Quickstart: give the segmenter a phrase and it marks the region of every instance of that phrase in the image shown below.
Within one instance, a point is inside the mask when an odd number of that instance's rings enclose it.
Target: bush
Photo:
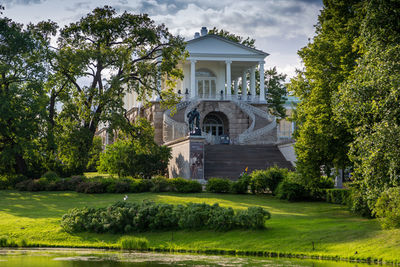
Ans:
[[[153,185],[150,179],[136,179],[132,181],[130,185],[130,192],[134,193],[149,192]]]
[[[256,170],[251,173],[250,185],[252,193],[255,194],[253,193],[259,194],[269,192],[273,193],[280,182],[286,177],[288,173],[288,169],[282,169],[278,167],[275,166],[270,168],[266,170]]]
[[[21,182],[26,181],[28,178],[26,176],[22,175],[14,175],[10,174],[8,175],[1,175],[0,178],[0,190],[7,189],[14,189],[17,184]]]
[[[76,192],[81,193],[103,193],[107,192],[107,188],[109,185],[109,183],[98,180],[91,180],[93,181],[88,180],[81,183],[76,187]]]
[[[400,187],[393,187],[381,193],[380,197],[379,197],[375,206],[373,212],[378,218],[383,229],[387,229],[400,228]]]
[[[133,250],[147,250],[149,247],[149,242],[146,238],[142,237],[125,236],[120,238],[119,243],[122,249]]]
[[[171,157],[171,149],[165,146],[160,146],[154,142],[154,130],[149,122],[144,119],[139,119],[134,126],[137,131],[141,133],[138,138],[133,139],[131,138],[122,139],[123,137],[112,144],[107,146],[105,151],[100,156],[100,164],[98,170],[102,172],[113,174],[118,174],[119,177],[124,176],[128,176],[145,178],[149,178],[155,175],[164,174],[167,168],[169,160]]]
[[[169,180],[173,190],[180,193],[197,193],[202,192],[202,185],[198,182],[194,180],[189,180],[181,178],[174,178]]]
[[[298,183],[290,181],[289,179],[284,179],[278,186],[276,190],[275,191],[275,195],[280,199],[285,199],[289,201],[300,201],[308,199],[309,196],[307,191],[304,186]]]
[[[245,194],[248,192],[248,188],[250,181],[250,176],[246,173],[239,177],[238,181],[234,182],[231,183],[231,192],[237,194]]]
[[[330,203],[338,204],[347,205],[350,203],[351,191],[352,190],[346,189],[327,189],[325,190],[326,194],[326,201]]]
[[[352,212],[359,215],[364,217],[371,218],[373,217],[372,212],[368,205],[367,201],[366,196],[363,191],[357,188],[353,188],[351,194],[351,196],[349,200],[349,205],[351,212]]]
[[[56,172],[52,171],[47,171],[46,173],[42,175],[42,178],[44,178],[48,181],[55,181],[60,178]]]
[[[62,217],[61,226],[66,232],[82,232],[86,231],[98,233],[122,233],[139,232],[153,230],[190,229],[194,230],[205,229],[224,231],[236,228],[241,228],[246,229],[250,228],[255,229],[263,228],[266,220],[270,218],[270,213],[259,207],[251,207],[245,211],[238,211],[236,214],[232,208],[225,208],[221,207],[217,204],[212,205],[191,203],[184,205],[157,204],[153,202],[144,201],[140,204],[123,202],[118,202],[106,208],[92,209],[88,208],[72,209]]]
[[[219,178],[210,178],[207,183],[206,185],[206,189],[208,192],[219,193],[226,193],[230,192],[231,188],[231,181],[227,179]]]
[[[169,182],[167,178],[162,176],[156,176],[151,179],[152,186],[150,189],[151,192],[166,192],[171,191],[170,188],[171,187]]]

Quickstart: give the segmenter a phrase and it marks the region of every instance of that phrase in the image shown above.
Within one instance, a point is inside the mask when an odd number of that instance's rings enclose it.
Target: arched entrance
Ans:
[[[224,135],[229,135],[229,122],[227,117],[224,113],[220,112],[209,112],[204,118],[202,125],[202,131],[213,136],[218,137]]]

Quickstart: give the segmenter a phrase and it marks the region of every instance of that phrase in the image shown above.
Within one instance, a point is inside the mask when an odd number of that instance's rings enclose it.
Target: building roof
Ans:
[[[197,38],[187,41],[187,48],[190,54],[191,47],[195,47],[197,43],[200,43],[212,39],[217,40],[226,44],[230,47],[236,47],[240,49],[236,49],[236,53],[241,54],[246,54],[256,56],[260,56],[265,57],[269,55],[269,54],[263,51],[249,47],[239,43],[232,41],[231,40],[221,36],[213,34],[207,34]],[[214,49],[209,51],[206,53],[211,53],[211,55],[216,48],[215,46],[211,48]],[[198,53],[197,51],[193,51],[194,53]],[[241,53],[237,52],[241,51]],[[228,52],[225,53],[229,54]]]

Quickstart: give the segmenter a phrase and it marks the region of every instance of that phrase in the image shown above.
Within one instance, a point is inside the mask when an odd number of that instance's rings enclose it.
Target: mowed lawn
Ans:
[[[272,218],[266,222],[267,229],[263,230],[237,230],[225,232],[205,231],[175,231],[138,233],[133,235],[146,237],[149,241],[151,247],[169,247],[187,249],[220,249],[293,253],[347,257],[353,256],[363,258],[371,257],[376,259],[391,260],[400,260],[400,230],[381,230],[378,221],[354,216],[348,212],[344,206],[318,202],[306,202],[294,203],[278,200],[270,196],[219,194],[202,193],[196,194],[150,193],[129,194],[128,202],[140,201],[144,199],[173,204],[180,204],[189,202],[214,204],[218,203],[222,206],[238,209],[244,209],[250,206],[260,206],[271,212]],[[0,191],[0,235],[17,240],[25,239],[30,244],[49,246],[94,247],[115,247],[121,235],[80,233],[70,234],[63,231],[59,224],[61,217],[70,209],[76,207],[104,207],[124,198],[124,194],[81,194],[73,192],[34,192]]]

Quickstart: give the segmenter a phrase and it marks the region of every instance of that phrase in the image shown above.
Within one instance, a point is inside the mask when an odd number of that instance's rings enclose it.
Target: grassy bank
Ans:
[[[213,204],[218,202],[222,206],[229,206],[235,209],[243,209],[253,205],[261,206],[272,213],[272,218],[267,222],[267,230],[237,230],[226,232],[202,231],[153,232],[136,234],[149,240],[150,247],[162,249],[201,251],[265,251],[289,254],[320,255],[332,257],[338,256],[343,258],[380,259],[387,261],[400,261],[400,230],[381,230],[377,221],[366,219],[352,215],[343,206],[326,203],[314,203],[310,202],[292,203],[278,200],[268,196],[211,194],[205,193],[197,194],[144,193],[140,194],[129,194],[128,201],[140,201],[145,199],[174,204],[192,202]],[[0,191],[0,237],[5,236],[21,243],[23,239],[28,245],[44,246],[91,247],[118,247],[118,241],[121,235],[81,233],[77,234],[69,234],[63,231],[59,225],[60,218],[69,208],[86,206],[93,207],[103,207],[122,199],[124,195],[118,194],[102,194],[96,195],[80,194],[73,192],[43,192],[37,193],[10,191]]]

